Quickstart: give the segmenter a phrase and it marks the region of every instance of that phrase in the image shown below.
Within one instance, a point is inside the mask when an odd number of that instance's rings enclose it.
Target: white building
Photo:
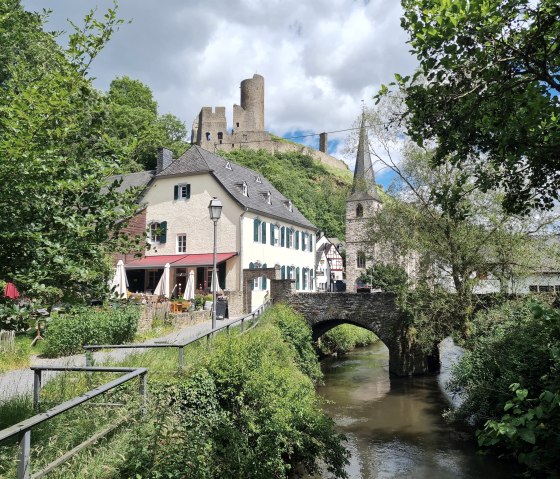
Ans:
[[[124,178],[126,185],[144,187],[140,202],[145,205],[145,226],[151,246],[142,258],[124,262],[131,291],[153,291],[162,274],[166,263],[170,264],[170,284],[183,291],[190,272],[194,272],[196,289],[208,291],[211,287],[212,277],[213,224],[209,217],[208,206],[213,197],[220,199],[223,206],[221,217],[217,224],[218,282],[221,289],[241,292],[243,288],[243,269],[270,268],[280,265],[282,278],[294,278],[297,291],[314,291],[315,252],[314,247],[317,228],[303,216],[291,202],[279,192],[259,173],[234,163],[194,145],[178,159],[173,161],[170,150],[160,149],[157,171],[134,174],[138,184]],[[253,307],[262,303],[271,285],[264,277],[254,281],[252,300]]]
[[[318,291],[333,291],[335,282],[343,280],[344,267],[343,266],[343,259],[336,245],[342,244],[336,239],[330,239],[323,235],[317,240],[316,247],[316,286]]]

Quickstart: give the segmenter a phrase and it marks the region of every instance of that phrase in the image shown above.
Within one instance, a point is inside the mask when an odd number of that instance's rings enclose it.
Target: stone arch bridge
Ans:
[[[389,369],[391,373],[399,376],[420,375],[439,370],[439,358],[435,347],[433,355],[427,355],[409,338],[406,318],[396,307],[394,293],[373,293],[369,294],[353,293],[304,293],[295,291],[294,280],[286,279],[281,281],[279,267],[254,270],[244,269],[244,311],[251,311],[251,282],[255,277],[265,276],[271,281],[271,299],[275,302],[285,302],[303,315],[312,328],[314,341],[339,324],[351,324],[362,327],[376,334],[389,349]]]

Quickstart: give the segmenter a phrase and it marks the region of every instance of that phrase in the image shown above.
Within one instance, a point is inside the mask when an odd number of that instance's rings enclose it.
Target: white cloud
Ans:
[[[99,88],[106,90],[113,77],[126,75],[139,79],[150,86],[162,112],[171,112],[186,122],[189,127],[202,106],[225,106],[231,122],[232,105],[239,102],[239,83],[257,72],[265,77],[265,120],[268,131],[281,135],[288,131],[333,131],[351,127],[361,109],[361,99],[369,101],[380,85],[391,81],[394,72],[410,73],[416,63],[408,52],[405,33],[400,29],[400,2],[384,0],[359,1],[345,0],[315,0],[311,2],[296,0],[196,0],[185,2],[178,0],[159,2],[144,0],[121,0],[119,16],[133,20],[130,25],[123,25],[93,65],[92,73]],[[89,8],[86,2],[71,0],[24,0],[25,8],[39,10],[46,7],[54,9],[48,29],[68,29],[65,23],[66,17],[78,23]],[[104,11],[112,2],[99,0],[99,12]]]

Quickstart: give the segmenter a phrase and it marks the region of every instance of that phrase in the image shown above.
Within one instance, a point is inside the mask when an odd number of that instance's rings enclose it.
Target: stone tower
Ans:
[[[345,219],[346,229],[346,276],[347,292],[356,292],[356,282],[361,273],[366,271],[366,268],[374,264],[375,252],[370,240],[368,243],[366,236],[368,220],[382,207],[382,202],[378,193],[369,148],[368,134],[365,125],[365,114],[362,114],[355,168],[351,194],[346,201],[346,215]]]
[[[234,131],[257,132],[264,131],[264,77],[255,73],[252,78],[243,80],[240,86],[241,93],[240,100],[241,105],[234,105],[233,112]]]

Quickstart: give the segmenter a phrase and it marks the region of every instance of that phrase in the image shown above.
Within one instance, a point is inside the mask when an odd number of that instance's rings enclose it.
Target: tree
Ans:
[[[404,115],[408,134],[420,145],[435,143],[433,164],[474,164],[478,166],[474,173],[478,186],[484,191],[494,188],[505,192],[501,202],[509,211],[527,213],[532,207],[551,208],[554,200],[559,198],[560,178],[560,47],[560,4],[555,0],[402,0],[404,11],[401,24],[408,34],[412,51],[419,59],[419,72],[413,78],[396,75],[397,82],[406,96],[407,110]]]
[[[113,80],[106,97],[108,108],[108,115],[106,125],[106,130],[111,147],[129,160],[125,168],[130,171],[136,171],[142,169],[154,169],[156,162],[157,146],[163,146],[172,149],[176,157],[183,153],[187,148],[186,140],[187,131],[184,123],[172,114],[158,116],[157,103],[154,99],[151,89],[140,81],[124,76]]]
[[[94,24],[91,15],[83,31],[76,33],[69,49],[65,51],[56,45],[52,35],[42,31],[43,18],[24,12],[18,0],[3,4],[0,28],[9,52],[3,51],[9,63],[3,66],[5,74],[0,93],[0,249],[0,278],[14,280],[24,295],[52,304],[56,300],[83,300],[100,294],[105,290],[111,267],[106,255],[114,250],[121,239],[119,232],[135,209],[132,197],[117,193],[118,182],[107,186],[105,178],[119,171],[119,159],[108,153],[103,137],[104,101],[87,78],[87,58],[93,58],[102,46],[100,42],[88,43],[93,38],[84,33]],[[119,22],[114,9],[109,9],[102,32],[113,29]],[[36,46],[32,49],[20,48],[29,39]],[[34,21],[21,26],[29,17]]]

